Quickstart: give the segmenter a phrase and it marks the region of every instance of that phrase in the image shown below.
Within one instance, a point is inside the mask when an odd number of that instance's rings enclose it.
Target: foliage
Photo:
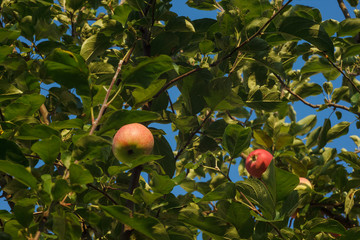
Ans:
[[[360,18],[348,18],[340,22],[331,19],[323,20],[318,9],[284,1],[252,0],[188,0],[188,6],[204,11],[218,9],[217,19],[206,18],[194,20],[178,15],[171,10],[171,0],[126,0],[121,2],[109,0],[59,0],[2,0],[1,4],[0,41],[0,103],[0,190],[11,211],[0,210],[0,239],[196,239],[201,232],[204,239],[333,239],[330,233],[341,234],[341,239],[353,239],[360,234],[359,222],[360,150],[351,151],[329,147],[328,143],[348,134],[351,125],[360,127],[360,83],[356,78],[360,73],[359,42]],[[149,125],[155,139],[154,155],[142,157],[128,165],[117,162],[111,150],[112,137],[118,128],[133,121]],[[244,167],[244,159],[249,152],[259,147],[273,153],[274,160],[260,180],[249,177]],[[328,116],[319,126],[315,114],[297,120],[294,107],[297,102]],[[176,149],[172,149],[160,124],[170,124],[176,135]],[[298,177],[308,177],[315,190],[297,191]],[[230,166],[238,166],[239,178],[229,177]],[[314,80],[315,74],[322,74],[325,80],[321,83]],[[360,138],[352,134],[351,138],[359,149]],[[344,112],[351,114],[353,120],[341,119]],[[171,99],[177,90],[180,94],[174,103]],[[184,188],[184,194],[177,194],[174,189]],[[357,7],[358,1],[347,1]],[[313,103],[313,99],[321,99],[321,103]],[[304,62],[299,70],[299,59]]]

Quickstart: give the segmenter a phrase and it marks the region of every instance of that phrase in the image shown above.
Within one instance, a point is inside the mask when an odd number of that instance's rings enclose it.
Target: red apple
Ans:
[[[256,178],[260,178],[264,172],[265,172],[273,158],[272,154],[265,150],[261,149],[258,149],[251,152],[246,159],[245,163],[246,169],[249,173],[252,176]]]
[[[305,190],[309,188],[309,189],[313,189],[313,186],[309,180],[303,177],[299,177],[299,182],[298,186],[295,187],[295,190]]]
[[[115,156],[118,160],[124,163],[128,163],[137,158],[143,155],[147,155],[151,154],[154,144],[154,140],[153,136],[151,132],[148,128],[141,124],[137,123],[133,123],[125,125],[118,130],[113,139],[112,149]]]

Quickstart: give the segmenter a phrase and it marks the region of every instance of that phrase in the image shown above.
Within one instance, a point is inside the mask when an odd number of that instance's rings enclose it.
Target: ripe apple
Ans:
[[[246,169],[249,173],[252,176],[256,178],[260,178],[264,172],[265,172],[273,158],[272,154],[265,150],[261,149],[258,149],[251,152],[246,159],[245,163]]]
[[[137,123],[128,124],[123,126],[118,130],[113,139],[112,149],[115,156],[118,160],[124,163],[128,163],[137,158],[143,155],[147,155],[151,154],[154,144],[154,140],[153,136],[151,132],[148,128],[141,124]]]
[[[298,186],[295,187],[295,190],[301,190],[303,191],[309,188],[309,189],[313,189],[313,186],[309,180],[303,177],[299,177],[299,182]]]

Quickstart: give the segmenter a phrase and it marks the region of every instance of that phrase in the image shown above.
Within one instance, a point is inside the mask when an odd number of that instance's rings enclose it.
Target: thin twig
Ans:
[[[350,83],[355,89],[359,94],[360,92],[360,90],[355,84],[352,80],[352,79],[347,76],[345,72],[330,59],[327,54],[324,53],[325,58],[326,58],[333,67],[338,70],[349,83],[350,81]]]
[[[89,133],[89,135],[92,135],[94,132],[99,123],[100,120],[104,112],[108,105],[108,99],[109,99],[112,88],[116,81],[119,73],[121,69],[123,63],[123,59],[121,59],[118,64],[118,66],[113,78],[108,89],[102,105],[97,118],[93,123],[91,129]]]
[[[274,73],[273,73],[280,83],[284,89],[288,91],[288,92],[306,105],[311,107],[315,109],[318,109],[323,106],[319,104],[313,104],[309,102],[304,99],[299,95],[290,89],[281,78],[280,76]],[[327,106],[331,107],[338,108],[351,112],[351,111],[349,107],[342,105],[330,102],[331,101],[328,101],[324,104]],[[352,112],[353,113],[357,115],[360,119],[360,113],[356,113]]]
[[[338,2],[338,4],[345,18],[351,18],[351,17],[347,8],[346,7],[346,6],[343,1],[344,0],[337,0]]]
[[[93,185],[94,184],[87,184],[88,187],[92,188],[97,191],[101,193],[113,203],[113,204],[118,205],[119,205],[116,200],[112,198],[109,194]]]
[[[280,9],[273,14],[263,26],[259,28],[257,32],[256,32],[251,36],[243,42],[237,47],[232,50],[229,54],[220,59],[216,61],[210,65],[211,67],[216,66],[225,60],[229,58],[236,52],[240,50],[243,46],[247,44],[256,37],[261,34],[264,29],[271,23],[273,19],[281,13],[284,8],[292,2],[292,0],[289,0],[288,2],[283,5]]]
[[[195,68],[175,78],[171,80],[167,83],[155,94],[153,98],[155,99],[156,98],[163,92],[166,90],[175,83],[180,80],[198,71],[202,70],[202,68],[198,68],[200,67],[196,68]]]
[[[185,144],[178,152],[175,157],[175,160],[177,160],[180,156],[190,143],[192,140],[192,139],[199,131],[203,126],[207,120],[211,115],[212,114],[212,110],[210,111],[209,111],[207,115],[205,117],[201,124],[192,132],[189,138]]]

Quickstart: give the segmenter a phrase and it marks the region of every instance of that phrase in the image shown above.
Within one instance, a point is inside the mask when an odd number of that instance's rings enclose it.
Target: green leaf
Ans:
[[[349,137],[353,140],[357,147],[360,147],[360,137],[356,135],[353,135]]]
[[[76,164],[72,164],[69,169],[70,175],[70,180],[71,184],[75,184],[84,185],[88,183],[92,183],[94,181],[93,177],[90,172],[90,171],[85,168],[81,166]]]
[[[90,86],[88,78],[89,76],[89,71],[87,66],[84,60],[80,55],[64,50],[57,48],[45,59],[44,64],[47,76],[54,81],[65,87],[69,89],[76,88],[78,95],[88,95],[90,92]]]
[[[15,142],[0,138],[0,159],[3,160],[10,161],[15,163],[20,164],[24,166],[29,166],[29,162],[24,155],[19,147]]]
[[[82,129],[82,128],[84,124],[82,120],[78,118],[73,119],[65,120],[61,121],[57,121],[51,122],[49,126],[54,129],[58,130],[67,129]]]
[[[173,69],[174,69],[173,63],[171,57],[164,55],[162,55],[157,57],[149,58],[141,62],[135,67],[123,72],[123,80],[127,86],[132,86],[137,87],[148,88],[152,83],[152,82],[160,77],[160,75]]]
[[[354,205],[354,199],[356,192],[358,192],[360,189],[350,189],[350,190],[347,194],[346,198],[345,199],[345,203],[344,205],[345,209],[344,211],[346,215],[348,215],[353,207]]]
[[[157,79],[153,81],[153,82],[149,87],[145,88],[140,88],[142,87],[135,88],[135,89],[132,93],[133,96],[135,101],[134,108],[137,108],[137,106],[140,106],[146,102],[152,99],[152,97],[156,95],[166,83],[166,79]]]
[[[220,216],[220,217],[234,225],[240,237],[246,239],[250,237],[252,235],[255,223],[250,213],[250,209],[242,204],[238,202],[219,201],[216,205],[216,206],[218,210],[217,212]]]
[[[338,155],[339,158],[347,163],[349,163],[351,167],[355,169],[360,170],[360,158],[357,154],[353,152],[348,152],[344,151],[339,154]]]
[[[163,156],[163,158],[162,158],[157,161],[162,167],[167,175],[171,178],[172,178],[175,172],[176,166],[176,161],[171,147],[168,142],[165,138],[164,136],[155,136],[154,139],[154,143],[153,154]]]
[[[137,213],[130,214],[130,210],[127,208],[119,205],[117,206],[101,206],[99,207],[108,214],[116,219],[122,223],[127,225],[151,239],[155,240],[164,239],[164,240],[169,239],[169,237],[163,224],[157,219],[153,217]]]
[[[58,179],[55,183],[51,191],[52,195],[54,201],[62,200],[66,194],[68,194],[71,190],[70,186],[69,186],[67,181],[64,179]]]
[[[7,106],[6,107],[4,111],[4,115],[6,120],[12,120],[17,117],[22,116],[29,116],[33,115],[36,111],[38,111],[41,105],[45,102],[45,98],[43,95],[35,94],[28,94],[30,95],[25,95],[19,98]]]
[[[151,54],[154,55],[166,54],[167,55],[172,55],[176,50],[179,46],[180,42],[179,44],[180,39],[179,39],[178,35],[172,32],[169,32],[165,31],[167,32],[162,32],[155,37],[151,42]]]
[[[31,150],[38,154],[43,161],[48,164],[53,164],[54,162],[57,158],[60,152],[60,145],[61,143],[60,138],[56,137],[57,136],[53,136],[49,139],[47,139],[40,141],[37,142],[32,145]]]
[[[31,140],[44,139],[50,138],[52,136],[59,136],[59,132],[52,128],[48,126],[44,125],[35,125],[25,124],[20,127],[17,139]]]
[[[81,48],[80,54],[87,63],[91,62],[93,60],[97,57],[102,54],[111,46],[110,39],[110,38],[101,33],[100,33],[93,35],[86,39],[82,45]]]
[[[304,226],[307,230],[308,228],[310,232],[322,232],[335,233],[343,235],[346,233],[346,229],[345,228],[342,224],[337,221],[333,219],[318,218],[314,218],[306,222],[305,226]]]
[[[331,124],[330,119],[326,118],[325,120],[324,118],[324,123],[322,127],[320,129],[319,136],[317,138],[317,143],[319,148],[321,148],[325,146],[327,142],[327,136],[328,132],[331,127]]]
[[[341,100],[345,98],[343,97],[349,96],[349,87],[347,86],[342,86],[338,88],[337,88],[333,91],[332,98],[331,97],[332,102],[337,103]]]
[[[99,132],[99,134],[101,134],[110,130],[118,129],[124,125],[132,123],[138,123],[151,121],[160,119],[160,115],[158,113],[149,111],[140,111],[132,110],[134,111],[122,110],[118,110],[120,111],[111,112],[103,117],[107,120],[105,120],[102,127]]]
[[[72,157],[79,160],[82,159],[86,158],[95,159],[93,158],[105,159],[105,156],[109,154],[106,152],[109,152],[111,147],[111,142],[108,141],[101,137],[92,135],[86,135],[81,137],[75,141],[74,142],[74,148],[72,153]]]
[[[276,170],[276,191],[277,201],[281,201],[289,195],[299,183],[299,177],[287,171],[283,170],[279,168],[275,168]]]
[[[208,93],[204,96],[205,100],[209,106],[210,107],[214,110],[218,104],[222,101],[228,96],[229,96],[231,91],[232,83],[230,78],[225,77],[223,78],[219,78],[211,80],[211,81],[208,85]]]
[[[224,235],[225,235],[227,226],[226,227],[226,222],[222,221],[220,218],[209,216],[211,217],[203,217],[201,213],[199,213],[199,211],[198,206],[192,203],[187,207],[181,209],[180,211],[179,220],[196,228],[202,230],[202,231],[216,239],[223,239]]]
[[[334,59],[334,46],[330,38],[324,28],[319,24],[309,19],[296,16],[291,16],[284,18],[279,28],[279,32],[294,36],[305,40],[309,42],[315,46],[320,50],[325,52],[332,59]]]
[[[8,46],[0,46],[0,63],[7,59],[7,56],[12,53],[13,49],[12,47]]]
[[[26,169],[23,165],[18,164],[8,161],[0,160],[0,171],[4,172],[14,177],[15,177],[15,179],[29,187],[36,189],[37,181],[35,177],[28,171]]]
[[[282,133],[284,134],[279,134],[276,138],[275,146],[275,150],[282,150],[284,147],[292,145],[294,141],[294,136],[291,135],[286,133]]]
[[[257,144],[259,144],[265,147],[270,149],[272,147],[273,143],[272,138],[268,136],[266,132],[260,129],[256,129],[254,130],[253,131],[253,136]]]
[[[309,115],[295,123],[292,123],[290,127],[289,133],[294,136],[299,135],[303,135],[309,133],[312,128],[316,125],[317,120],[317,116],[315,115]]]
[[[14,212],[16,220],[22,225],[26,228],[29,227],[29,226],[33,220],[33,215],[35,207],[35,205],[37,201],[37,199],[20,199],[22,200],[18,201],[14,207]]]
[[[166,31],[173,32],[195,32],[195,29],[191,22],[187,18],[183,17],[177,17],[170,19],[170,20],[166,25],[165,27]]]
[[[238,187],[239,191],[240,191],[254,204],[259,207],[262,212],[264,216],[267,220],[271,220],[274,219],[275,215],[275,204],[274,200],[271,195],[271,194],[265,184],[258,179],[250,178],[252,179],[245,179],[244,181],[238,182],[236,183]]]
[[[304,83],[299,86],[298,85],[294,91],[294,92],[303,98],[305,98],[309,96],[315,96],[320,94],[323,93],[323,90],[321,86],[315,83]],[[292,100],[298,100],[295,96],[291,97]]]
[[[327,141],[328,142],[334,139],[339,138],[339,137],[347,134],[349,130],[350,122],[345,122],[345,121],[337,124],[330,128],[328,132],[327,133],[326,139]]]
[[[21,31],[12,29],[1,28],[0,31],[0,42],[3,44],[9,44],[9,45],[21,35]],[[5,48],[5,45],[4,46]]]
[[[309,59],[311,60],[306,61],[304,65],[301,69],[301,73],[304,74],[309,74],[307,73],[315,74],[320,72],[324,73],[332,71],[333,69],[331,65],[328,61],[328,60],[324,58],[320,58],[316,56],[317,57],[313,57]]]
[[[199,48],[202,54],[206,54],[212,52],[215,48],[215,43],[213,41],[207,39],[203,40],[203,41],[199,43]]]
[[[232,158],[236,158],[240,156],[240,154],[250,146],[251,136],[251,129],[249,128],[245,128],[239,125],[237,125],[231,124],[226,127],[223,137],[222,144],[225,149],[230,155]]]
[[[188,0],[186,3],[188,6],[193,8],[201,10],[205,10],[209,11],[217,9],[216,8],[216,4],[215,6],[214,0]]]
[[[152,180],[150,184],[150,185],[152,189],[155,193],[167,194],[170,193],[175,186],[176,185],[174,181],[172,181],[168,175],[160,175],[154,171],[151,174]]]
[[[350,36],[354,36],[358,34],[360,31],[360,19],[358,18],[348,18],[339,23],[340,24],[338,33],[338,37]]]
[[[122,24],[122,25],[124,28],[127,21],[128,17],[132,10],[132,9],[129,4],[124,3],[116,7],[114,11],[114,15],[112,15],[112,18],[118,21]]]
[[[132,160],[131,162],[125,164],[131,169],[144,164],[150,162],[158,160],[163,158],[163,156],[157,155],[144,155]]]
[[[236,192],[236,188],[235,184],[230,182],[226,182],[218,186],[212,191],[204,195],[204,196],[201,200],[202,202],[207,201],[215,201],[227,199],[233,199],[235,196]]]
[[[354,44],[352,45],[351,45],[345,48],[343,53],[342,55],[342,59],[343,59],[354,56],[358,55],[360,50],[360,44]]]
[[[347,0],[347,1],[350,5],[352,7],[357,7],[358,3],[359,5],[359,0]]]

